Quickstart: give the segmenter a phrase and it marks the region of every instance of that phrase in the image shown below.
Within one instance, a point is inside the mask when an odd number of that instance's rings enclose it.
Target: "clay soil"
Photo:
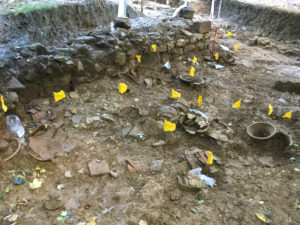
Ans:
[[[77,108],[77,114],[83,116],[81,123],[75,127],[69,116],[64,118],[65,125],[59,129],[75,140],[77,147],[63,157],[56,157],[53,161],[43,162],[33,159],[25,148],[12,160],[0,163],[0,193],[4,194],[0,202],[0,216],[1,224],[12,224],[3,220],[5,216],[16,213],[19,217],[16,224],[25,225],[42,224],[46,225],[61,224],[77,224],[97,216],[97,224],[119,224],[134,225],[143,220],[152,225],[159,224],[214,224],[235,225],[262,224],[255,214],[269,212],[271,224],[286,224],[295,225],[300,223],[300,216],[297,207],[300,203],[300,179],[299,146],[294,145],[284,152],[278,138],[267,141],[255,141],[246,135],[246,127],[254,121],[263,121],[272,123],[278,129],[291,135],[295,144],[300,143],[299,94],[278,91],[273,89],[276,81],[300,82],[299,55],[288,54],[295,46],[271,39],[271,44],[267,46],[252,45],[249,40],[255,35],[243,30],[239,27],[229,23],[229,28],[220,28],[217,43],[217,50],[222,56],[221,44],[233,49],[234,45],[239,44],[239,50],[233,53],[235,63],[218,70],[208,65],[203,56],[211,56],[211,52],[196,52],[171,60],[172,72],[162,72],[159,65],[141,64],[136,71],[136,77],[121,74],[113,78],[108,74],[104,74],[103,78],[97,81],[76,86],[74,92],[79,95],[79,99],[73,98],[67,92],[67,98],[56,103],[49,96],[50,106],[55,107],[62,105]],[[210,119],[217,119],[233,128],[234,134],[227,142],[218,141],[207,136],[188,135],[179,124],[175,132],[166,134],[160,127],[143,125],[141,131],[146,134],[144,140],[131,136],[122,136],[121,130],[142,120],[145,125],[150,119],[161,120],[157,115],[158,107],[175,102],[170,97],[172,88],[181,92],[183,99],[196,103],[199,95],[203,96],[203,105],[193,107],[207,114]],[[177,175],[187,172],[190,168],[184,157],[184,151],[192,146],[205,150],[209,150],[220,159],[207,175],[216,179],[216,185],[212,188],[206,188],[194,193],[180,189],[177,183]],[[181,82],[177,77],[181,74],[187,74],[191,65],[187,58],[198,57],[199,66],[195,68],[199,76],[212,80],[206,87],[196,88]],[[125,159],[138,160],[163,160],[162,170],[154,173],[129,173]],[[108,175],[93,177],[89,175],[87,164],[92,159],[106,160],[111,170],[118,173],[117,179]],[[39,175],[43,180],[42,188],[30,191],[28,183],[33,181],[36,165],[47,170]],[[14,174],[27,168],[32,174],[26,175],[26,183],[19,185],[12,185]],[[104,114],[111,114],[115,120],[110,122],[103,120],[87,123],[85,119]],[[121,117],[120,109],[133,105],[142,113]],[[56,222],[62,211],[72,211],[71,218],[62,222]],[[118,85],[122,81],[129,86],[129,91],[122,95],[118,93]],[[19,115],[25,125],[33,121],[25,111]],[[156,81],[151,88],[147,88],[144,82],[144,78],[151,78]],[[243,98],[241,108],[237,109],[230,108],[239,98]],[[160,140],[167,141],[166,146],[152,147],[153,143]],[[291,120],[281,117],[290,110],[294,112]],[[268,118],[268,107],[271,103],[274,109],[273,114]],[[231,38],[225,35],[229,30],[235,35]],[[65,171],[71,171],[72,177],[65,177]],[[57,184],[63,184],[65,189],[57,190]],[[9,153],[0,151],[2,159]],[[6,128],[1,121],[1,132]],[[197,205],[198,200],[204,200],[203,204]],[[107,213],[103,213],[104,209],[112,209]],[[291,156],[295,158],[295,162],[290,161]],[[223,26],[228,22],[222,21]],[[197,209],[192,213],[191,208]]]

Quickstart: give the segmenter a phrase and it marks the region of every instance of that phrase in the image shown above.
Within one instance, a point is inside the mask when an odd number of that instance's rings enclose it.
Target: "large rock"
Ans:
[[[14,77],[12,77],[8,83],[8,89],[14,91],[22,90],[25,89],[25,86],[21,83]]]
[[[115,19],[115,21],[114,25],[117,29],[117,27],[126,29],[130,29],[131,27],[131,25],[128,18],[121,18],[119,17]]]
[[[186,19],[192,19],[194,15],[194,11],[195,12],[193,8],[188,6],[189,7],[185,7],[180,10],[178,14],[179,17],[182,17]]]
[[[196,23],[195,21],[191,27],[192,30],[197,33],[206,33],[211,31],[211,22],[209,21],[197,21]]]
[[[117,53],[116,51],[114,62],[118,65],[122,66],[126,64],[126,54],[123,52],[118,51]]]
[[[92,159],[94,160],[91,160],[88,164],[89,171],[91,176],[96,176],[108,174],[110,172],[108,163],[104,160],[100,162],[99,163],[96,159]]]

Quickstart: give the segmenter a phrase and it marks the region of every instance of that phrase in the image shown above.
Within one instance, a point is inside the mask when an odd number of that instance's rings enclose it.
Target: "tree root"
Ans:
[[[16,156],[19,152],[21,149],[21,145],[22,147],[21,142],[19,139],[14,139],[17,141],[18,145],[17,150],[8,157],[2,161],[4,161],[4,162],[9,160]]]

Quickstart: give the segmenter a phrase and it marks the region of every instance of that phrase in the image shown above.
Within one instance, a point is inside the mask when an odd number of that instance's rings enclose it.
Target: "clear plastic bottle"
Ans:
[[[25,130],[23,126],[19,117],[15,115],[8,115],[6,118],[7,129],[12,133],[15,137],[20,138],[21,142],[24,142]]]

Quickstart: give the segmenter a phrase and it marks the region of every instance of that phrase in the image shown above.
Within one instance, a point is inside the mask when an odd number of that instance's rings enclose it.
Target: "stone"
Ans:
[[[37,55],[44,55],[48,54],[48,51],[46,47],[40,43],[33,43],[35,44],[28,45],[27,48],[32,51],[35,51]]]
[[[52,196],[49,200],[45,201],[44,206],[44,208],[50,211],[52,211],[56,210],[60,208],[65,204],[59,200],[55,199],[57,198],[52,198]]]
[[[131,28],[131,25],[128,18],[123,18],[117,17],[115,20],[114,25],[116,28],[120,28],[129,29]]]
[[[123,52],[118,51],[117,53],[116,51],[114,62],[118,65],[122,66],[126,64],[126,54]]]
[[[146,203],[148,207],[154,206],[158,206],[163,204],[164,202],[164,196],[165,196],[164,192],[164,188],[158,183],[152,180],[149,180],[144,186],[141,190],[141,194],[143,199]]]
[[[96,121],[100,121],[100,119],[101,121],[100,116],[94,116],[92,117],[88,117],[86,118],[86,122],[87,124],[91,124]]]
[[[64,56],[54,56],[54,60],[61,63],[64,63],[66,60]]]
[[[204,37],[204,35],[200,33],[194,33],[194,37],[195,36],[197,40],[202,40]]]
[[[184,48],[184,53],[187,53],[192,51],[195,50],[195,45],[193,44],[188,44],[190,45],[186,45]]]
[[[8,148],[10,144],[8,143],[10,142],[5,141],[7,140],[1,139],[0,142],[0,150],[4,150]]]
[[[97,161],[99,160],[94,159],[92,160],[88,163],[88,165],[89,171],[91,176],[96,176],[108,174],[110,173],[109,167],[108,163],[104,160],[100,162]]]
[[[102,70],[102,69],[98,63],[97,64],[96,62],[95,67],[96,72],[101,72]]]
[[[19,102],[19,98],[17,93],[15,92],[7,92],[6,95],[6,103],[17,103]]]
[[[182,17],[186,19],[192,19],[194,15],[194,11],[195,12],[193,8],[188,6],[183,8],[179,11],[178,16],[181,17]]]
[[[71,93],[70,91],[70,97],[73,99],[78,100],[80,97],[77,92],[72,91]]]
[[[191,43],[195,43],[197,40],[198,39],[194,36],[190,36],[192,37],[189,37],[189,42]]]
[[[271,42],[269,38],[265,37],[258,37],[256,40],[258,45],[265,46],[270,44]]]
[[[170,42],[168,44],[167,42],[167,47],[169,53],[173,48],[174,50],[175,44],[171,42]]]
[[[14,77],[13,77],[9,80],[8,85],[8,89],[11,90],[18,90],[25,89],[25,86],[21,83]]]
[[[183,29],[181,30],[183,34],[189,37],[194,36],[192,35],[194,34],[189,31]]]
[[[78,61],[77,68],[79,71],[83,71],[84,69],[84,67],[81,61]]]
[[[166,44],[161,43],[161,44],[158,45],[158,51],[161,52],[167,52],[168,49]]]
[[[75,40],[74,38],[74,42],[80,43],[84,43],[89,44],[94,43],[98,40],[94,37],[92,36],[83,36],[79,37],[78,36]]]
[[[176,42],[176,46],[179,47],[184,47],[187,43],[188,45],[189,40],[184,38],[179,38]]]
[[[209,39],[210,41],[210,33],[204,33],[204,39],[207,40]]]
[[[182,55],[183,53],[183,48],[174,48],[173,51],[175,55]]]
[[[197,21],[196,23],[195,21],[191,27],[192,30],[197,33],[206,33],[211,31],[211,22],[209,21]]]
[[[198,176],[190,172],[188,172],[187,176],[189,185],[190,185],[197,188],[202,189],[204,189],[208,187],[202,182],[204,181],[200,180]]]
[[[158,141],[153,143],[152,146],[152,147],[156,147],[161,146],[166,144],[166,142],[162,140],[160,140]]]
[[[102,114],[101,117],[101,119],[105,120],[109,122],[116,122],[115,119],[114,119],[112,114]]]

